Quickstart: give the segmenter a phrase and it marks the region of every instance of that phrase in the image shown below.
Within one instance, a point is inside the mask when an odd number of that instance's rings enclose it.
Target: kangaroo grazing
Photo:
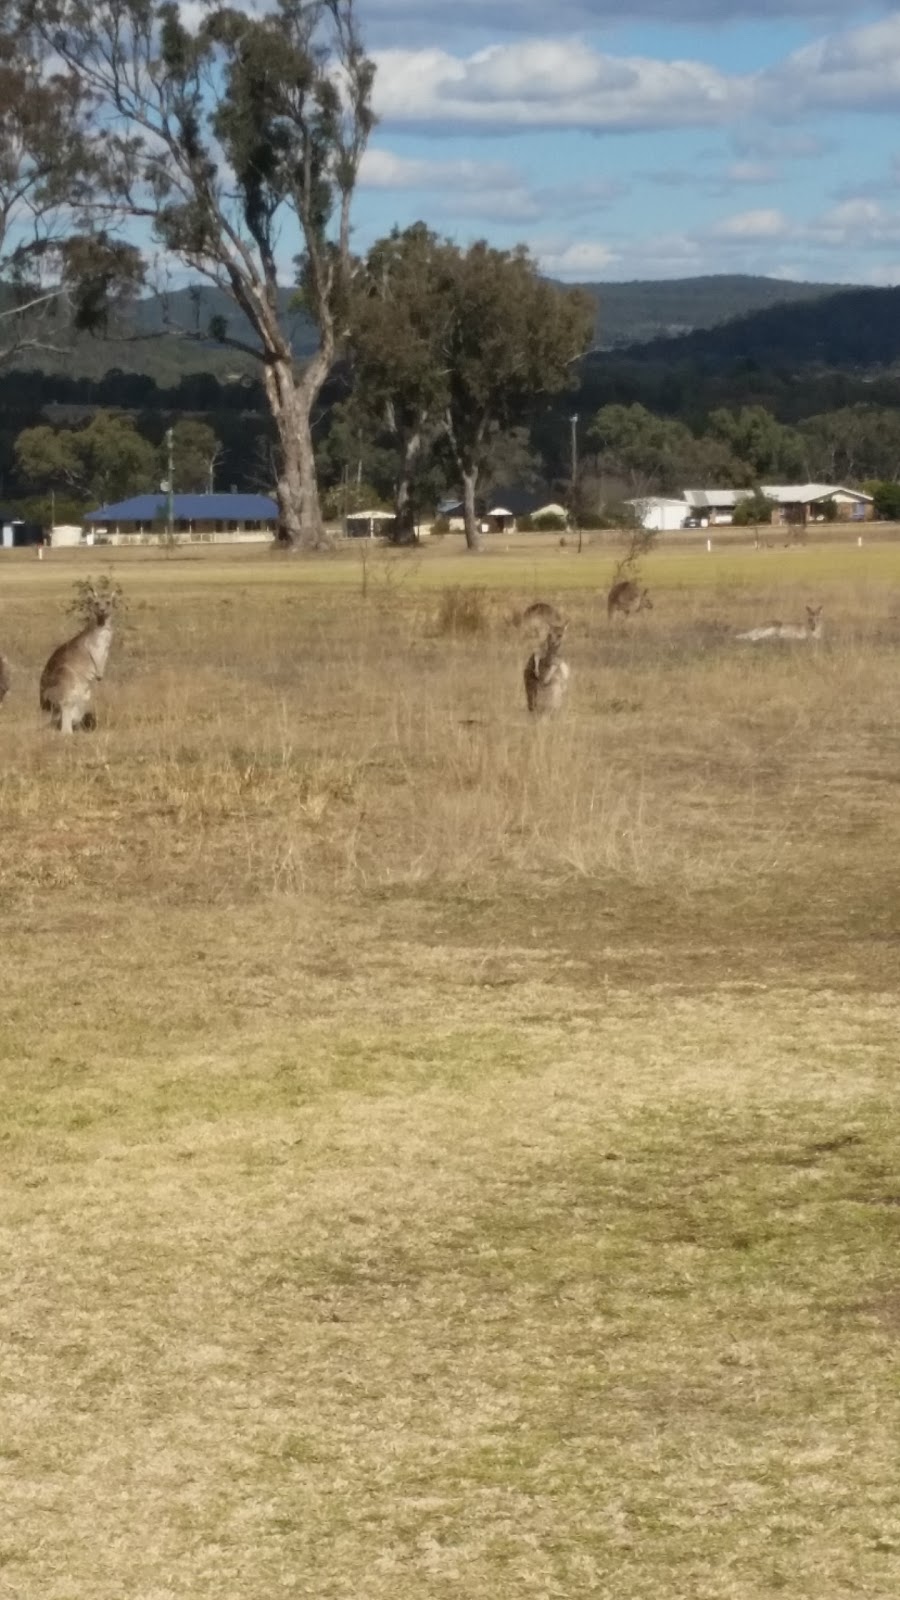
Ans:
[[[756,642],[775,639],[808,641],[819,640],[823,636],[822,605],[815,608],[806,605],[806,625],[785,624],[778,621],[740,633],[736,636],[738,640]]]
[[[622,580],[613,584],[607,596],[607,613],[610,620],[616,612],[621,612],[625,617],[645,609],[652,610],[653,605],[648,588],[641,589],[633,580]]]
[[[93,620],[75,636],[58,647],[49,658],[42,672],[40,683],[40,708],[50,713],[53,725],[66,735],[77,729],[87,729],[96,727],[96,719],[90,705],[93,683],[103,678],[112,639],[112,607],[99,603],[95,605]]]
[[[532,621],[545,625],[549,628],[558,628],[563,626],[563,620],[556,607],[549,603],[541,601],[537,601],[530,604],[522,614],[522,622]]]
[[[528,712],[539,714],[558,711],[561,707],[567,690],[570,673],[569,665],[562,659],[562,645],[567,625],[563,623],[551,628],[542,647],[534,651],[529,657],[524,670],[524,680]]]

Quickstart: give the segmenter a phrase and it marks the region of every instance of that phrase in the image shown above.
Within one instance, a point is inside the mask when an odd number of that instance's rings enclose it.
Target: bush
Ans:
[[[733,525],[741,527],[771,524],[775,503],[757,490],[737,502],[732,519]]]
[[[875,512],[878,517],[885,520],[900,521],[900,484],[889,481],[882,481],[871,486]]]
[[[584,532],[595,532],[604,530],[610,525],[602,513],[598,511],[587,511],[578,516],[575,523],[576,530],[580,529]]]
[[[547,512],[529,519],[534,530],[542,532],[561,532],[566,530],[568,526],[567,519],[561,513]],[[523,519],[520,519],[520,526]]]
[[[638,516],[635,508],[623,501],[612,501],[606,503],[602,509],[603,521],[600,526],[625,530],[637,529],[640,525]],[[586,526],[582,519],[582,527]]]
[[[489,627],[489,614],[484,591],[476,588],[465,588],[457,586],[444,591],[441,596],[437,618],[437,632],[446,635],[473,635],[485,633]]]

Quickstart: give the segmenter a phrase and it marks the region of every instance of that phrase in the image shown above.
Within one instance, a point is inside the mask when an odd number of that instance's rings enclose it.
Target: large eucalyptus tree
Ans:
[[[371,105],[374,68],[362,46],[352,0],[281,0],[262,16],[216,4],[188,13],[173,3],[155,4],[153,0],[29,0],[33,21],[99,108],[104,122],[103,152],[110,205],[148,230],[164,253],[226,293],[239,318],[216,318],[198,333],[258,357],[279,445],[277,493],[283,538],[294,543],[317,543],[322,534],[311,426],[313,408],[343,339],[350,263],[350,213],[359,165],[374,120]],[[315,329],[316,349],[303,364],[296,360],[284,316],[284,283],[292,277]]]

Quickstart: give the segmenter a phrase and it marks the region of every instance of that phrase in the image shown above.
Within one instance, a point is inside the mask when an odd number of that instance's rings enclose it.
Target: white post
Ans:
[[[709,554],[712,550],[712,539],[708,537],[706,547]]]
[[[862,548],[863,544],[863,536],[859,534],[857,543],[859,548]]]

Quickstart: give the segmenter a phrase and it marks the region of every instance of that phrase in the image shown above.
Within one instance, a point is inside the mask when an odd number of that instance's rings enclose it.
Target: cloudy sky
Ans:
[[[577,281],[746,271],[821,281],[900,283],[900,9],[865,3],[855,8],[830,0],[530,0],[358,0],[367,41],[378,62],[377,101],[381,122],[366,158],[356,217],[358,245],[419,218],[463,243],[482,236],[499,245],[528,242],[547,271]]]

